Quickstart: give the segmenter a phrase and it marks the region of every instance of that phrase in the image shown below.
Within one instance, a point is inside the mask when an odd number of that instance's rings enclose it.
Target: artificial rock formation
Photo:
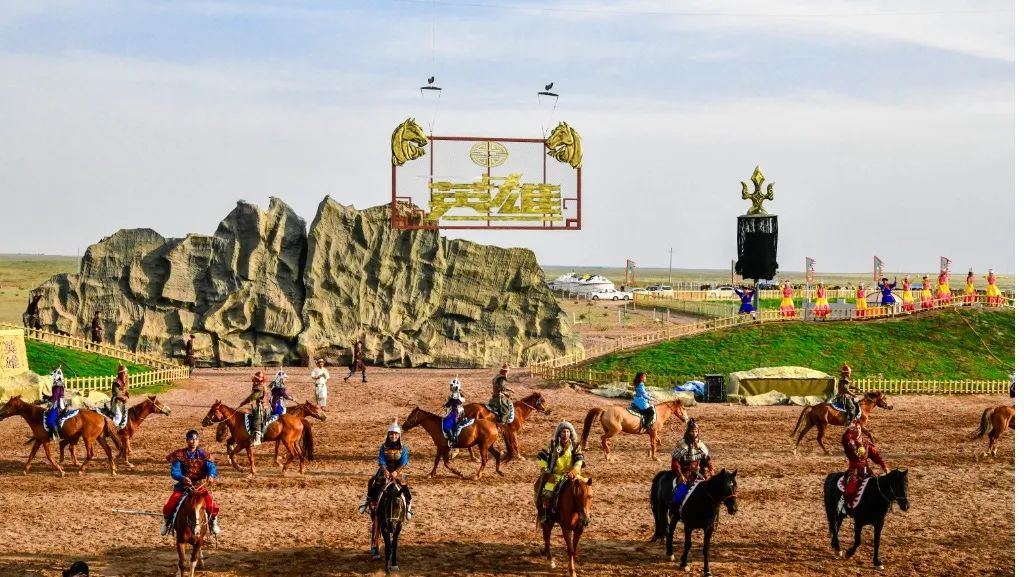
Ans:
[[[579,344],[543,278],[532,251],[507,249],[442,238],[437,231],[397,231],[390,226],[390,205],[358,211],[327,198],[323,201],[307,236],[304,221],[279,199],[273,199],[267,212],[241,200],[212,236],[190,235],[183,239],[166,239],[150,229],[122,230],[88,248],[78,275],[57,275],[39,288],[45,293],[40,315],[46,327],[80,335],[87,334],[93,312],[99,311],[104,322],[104,340],[141,351],[181,356],[184,335],[196,333],[197,358],[224,365],[305,363],[314,356],[326,356],[331,363],[347,363],[353,340],[365,341],[368,362],[390,366],[490,367],[505,361],[520,364],[564,354]]]

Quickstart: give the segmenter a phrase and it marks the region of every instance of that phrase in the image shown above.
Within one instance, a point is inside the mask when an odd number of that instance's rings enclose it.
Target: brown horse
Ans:
[[[284,414],[268,427],[262,439],[266,441],[273,441],[280,438],[288,454],[288,458],[282,467],[283,475],[292,461],[297,458],[299,462],[300,474],[304,474],[305,460],[312,458],[311,434],[307,437],[303,435],[304,429],[302,419],[294,415]],[[227,422],[236,446],[227,455],[229,461],[234,468],[240,472],[244,471],[234,459],[234,455],[245,448],[249,463],[249,476],[255,476],[254,458],[247,428],[245,424],[244,414],[216,400],[202,422],[203,427],[222,422]]]
[[[128,409],[127,414],[127,422],[124,428],[118,431],[118,436],[123,445],[116,458],[121,459],[130,470],[135,466],[128,461],[132,452],[130,439],[138,430],[146,418],[151,414],[159,413],[169,417],[171,410],[154,396],[150,395],[143,401]],[[73,465],[79,465],[75,451],[77,444],[72,444],[67,439],[60,441],[60,462],[64,463],[64,450],[66,446],[70,445],[69,449]]]
[[[79,475],[83,474],[87,466],[93,457],[93,443],[98,441],[106,453],[112,475],[116,475],[116,467],[110,447],[106,444],[106,438],[110,437],[116,448],[120,450],[122,445],[113,422],[109,418],[90,410],[80,410],[78,414],[64,422],[61,428],[61,437],[75,444],[80,438],[84,441],[86,449],[86,458],[79,468]],[[61,477],[65,474],[64,469],[54,460],[50,445],[50,436],[43,426],[43,416],[46,409],[42,406],[24,402],[19,395],[12,398],[0,408],[0,421],[14,415],[21,415],[30,427],[32,436],[27,443],[33,443],[23,474],[28,474],[33,458],[41,445],[48,460]]]
[[[591,504],[591,488],[592,480],[578,478],[562,483],[555,507],[555,516],[541,524],[544,540],[544,554],[550,564],[551,568],[555,568],[555,562],[552,556],[550,546],[551,534],[554,524],[558,524],[561,528],[568,555],[568,572],[570,577],[576,577],[576,559],[579,549],[579,541],[585,527],[589,524]]]
[[[301,445],[296,447],[296,453],[304,455],[305,460],[313,461],[313,441],[311,425],[306,421],[304,417],[313,417],[326,422],[327,416],[325,411],[308,400],[303,403],[291,406],[286,409],[286,414],[297,416],[302,419],[303,433],[302,438],[309,448],[308,455]],[[235,442],[227,421],[220,423],[217,428],[216,437],[216,442],[224,442],[227,454],[234,454]],[[275,441],[274,461],[279,466],[283,466],[278,455],[283,438],[279,437]]]
[[[432,478],[436,473],[439,463],[443,457],[444,466],[461,478],[465,478],[463,474],[450,465],[450,452],[452,448],[466,448],[474,446],[479,449],[481,456],[480,468],[473,479],[479,479],[488,461],[488,452],[494,457],[497,474],[503,475],[500,469],[501,461],[501,453],[493,446],[499,437],[499,429],[504,429],[505,425],[499,424],[486,420],[477,420],[462,430],[454,447],[449,447],[448,442],[442,430],[442,417],[415,407],[411,412],[402,426],[403,432],[421,425],[431,438],[435,445],[436,451],[433,468],[427,478]]]
[[[204,484],[200,484],[196,489],[188,492],[184,497],[174,521],[175,540],[178,558],[179,577],[186,577],[186,569],[188,577],[194,577],[196,567],[203,569],[202,547],[209,532],[209,522],[204,497],[198,492]],[[186,562],[186,548],[188,544],[192,546],[190,560]]]
[[[610,451],[610,439],[620,432],[635,434],[647,434],[650,438],[650,458],[660,462],[657,452],[661,444],[660,431],[666,425],[669,418],[674,415],[684,423],[688,422],[688,416],[685,406],[681,400],[678,399],[661,403],[655,406],[656,418],[650,429],[641,431],[640,418],[628,412],[627,408],[622,406],[615,406],[607,409],[599,407],[590,410],[585,418],[582,439],[582,445],[584,452],[587,447],[587,440],[594,420],[599,418],[604,432],[601,437],[602,446],[607,460],[611,460]]]
[[[989,444],[982,456],[996,456],[996,450],[995,445],[999,438],[1008,429],[1015,429],[1015,408],[1010,405],[1004,405],[987,408],[983,411],[979,427],[971,437],[972,440],[976,440],[987,434],[989,438]]]
[[[518,433],[524,423],[535,410],[547,415],[551,411],[541,393],[535,392],[514,403],[514,417],[512,422],[506,425],[509,434],[505,440],[510,450],[504,460],[509,461],[514,457],[524,460],[526,459],[520,454]],[[464,406],[464,413],[466,418],[482,419],[494,421],[497,416],[482,403],[471,403]],[[473,448],[469,447],[470,457],[473,458]]]
[[[805,426],[797,438],[793,451],[794,456],[802,439],[811,428],[818,427],[817,441],[826,455],[830,454],[823,442],[826,427],[830,424],[840,426],[845,425],[845,419],[842,413],[834,408],[827,400],[812,406],[805,406],[800,415],[791,436],[795,435],[803,422]],[[859,402],[862,416],[858,419],[866,435],[871,439],[871,433],[865,428],[870,413],[876,406],[888,410],[893,410],[893,405],[887,402],[884,394],[880,391],[873,391],[865,394]]]

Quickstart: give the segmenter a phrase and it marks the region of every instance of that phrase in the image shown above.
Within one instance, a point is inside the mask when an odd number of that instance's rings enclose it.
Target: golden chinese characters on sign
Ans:
[[[14,376],[28,371],[28,366],[26,350],[24,339],[24,332],[20,329],[0,329],[0,377],[5,377]]]
[[[576,230],[580,228],[580,198],[582,147],[579,134],[566,123],[560,123],[546,139],[425,136],[410,118],[396,128],[392,136],[393,224],[398,229],[432,228],[462,228]]]

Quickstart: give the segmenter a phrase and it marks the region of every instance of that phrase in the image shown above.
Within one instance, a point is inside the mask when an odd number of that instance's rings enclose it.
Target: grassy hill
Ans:
[[[972,309],[944,311],[894,320],[854,323],[849,322],[770,324],[749,326],[665,342],[643,350],[603,358],[590,365],[594,370],[634,372],[643,370],[656,375],[696,376],[711,373],[727,373],[761,367],[790,365],[808,367],[837,375],[844,360],[854,368],[854,377],[877,376],[892,379],[1006,379],[1014,362],[1014,315],[1012,311]],[[982,336],[996,358],[992,357],[972,328]]]
[[[46,343],[26,339],[25,343],[29,366],[32,371],[41,375],[48,375],[59,364],[63,364],[63,371],[66,377],[116,376],[119,360],[93,353],[79,351],[60,347]],[[129,363],[124,363],[130,373],[151,371],[150,367]]]

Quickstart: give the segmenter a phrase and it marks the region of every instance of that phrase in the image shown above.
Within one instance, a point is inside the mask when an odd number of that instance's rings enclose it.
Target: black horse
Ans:
[[[830,474],[826,479],[824,485],[824,505],[830,531],[832,549],[839,553],[840,558],[848,558],[853,556],[861,542],[861,530],[866,525],[874,526],[874,553],[873,562],[876,569],[884,569],[879,555],[880,539],[886,515],[895,501],[904,512],[910,508],[908,497],[908,470],[897,469],[879,477],[869,478],[860,501],[852,512],[840,514],[839,505],[842,495],[836,482],[846,473],[842,472]],[[851,516],[854,521],[854,542],[848,550],[841,552],[839,537],[839,531],[842,523],[846,516]]]
[[[390,574],[393,570],[398,571],[397,555],[398,551],[398,542],[403,522],[406,516],[407,508],[400,486],[394,482],[390,482],[382,489],[383,494],[374,513],[375,525],[384,541],[384,553],[383,557],[386,574]]]
[[[670,516],[671,503],[675,487],[675,473],[670,470],[658,472],[652,482],[650,494],[650,505],[654,520],[654,533],[649,542],[663,541],[666,537]]]
[[[709,479],[700,483],[692,489],[682,505],[681,510],[671,507],[671,514],[666,536],[666,553],[670,560],[674,560],[673,545],[674,532],[677,524],[681,519],[684,525],[685,535],[684,550],[680,563],[681,569],[686,570],[688,556],[692,543],[692,532],[696,529],[702,529],[704,534],[703,553],[704,564],[703,575],[707,577],[712,575],[709,566],[709,558],[712,535],[716,527],[721,505],[724,503],[730,516],[739,510],[736,492],[737,485],[736,480],[737,470],[730,472],[723,469]]]

